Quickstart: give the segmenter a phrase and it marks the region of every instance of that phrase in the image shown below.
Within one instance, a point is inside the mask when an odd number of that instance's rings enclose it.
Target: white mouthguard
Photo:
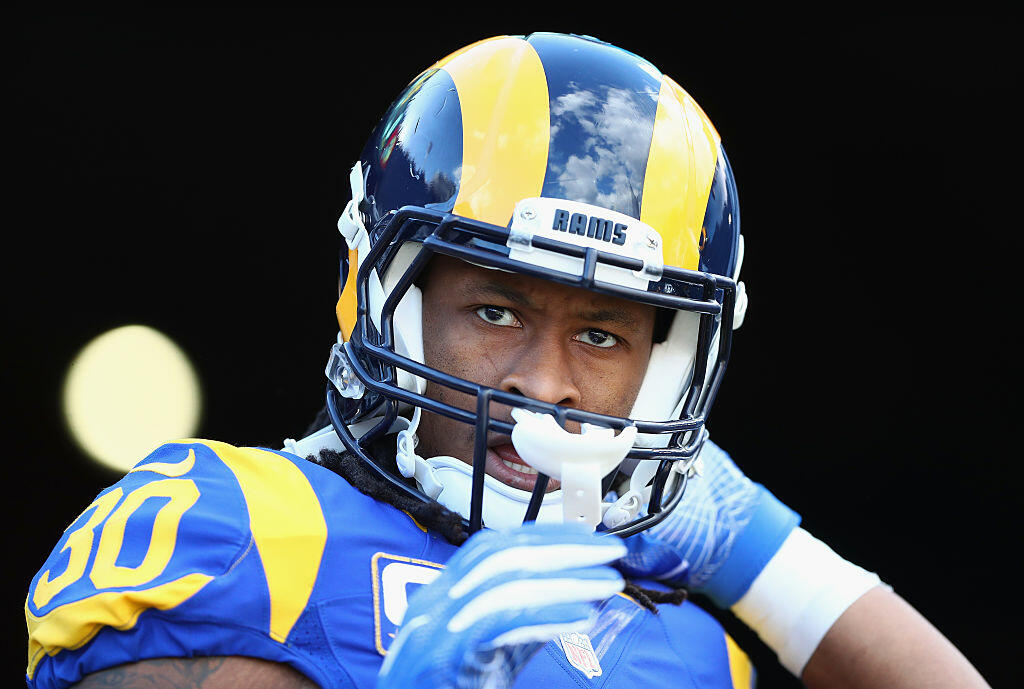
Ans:
[[[628,426],[616,436],[614,429],[582,423],[582,432],[578,434],[568,432],[559,426],[552,415],[532,412],[521,408],[515,408],[510,412],[516,422],[511,435],[512,442],[518,454],[534,469],[561,481],[563,522],[582,522],[594,527],[601,521],[602,479],[620,463],[633,446],[637,432],[636,426]]]

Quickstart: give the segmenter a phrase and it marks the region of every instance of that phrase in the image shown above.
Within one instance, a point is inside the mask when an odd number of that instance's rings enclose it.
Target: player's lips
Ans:
[[[526,491],[532,491],[539,474],[523,460],[510,442],[499,442],[487,447],[486,466],[486,474],[514,488]],[[550,479],[546,491],[550,492],[559,488],[560,484],[557,479]]]

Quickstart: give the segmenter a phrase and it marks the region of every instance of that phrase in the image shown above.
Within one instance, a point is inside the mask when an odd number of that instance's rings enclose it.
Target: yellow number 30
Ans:
[[[123,490],[119,487],[97,498],[82,514],[94,510],[85,523],[70,534],[61,552],[70,550],[68,565],[65,571],[52,579],[50,569],[42,574],[33,592],[32,601],[36,609],[43,607],[65,588],[80,580],[84,576],[94,541],[94,531],[99,524],[106,520],[100,533],[95,560],[89,573],[89,578],[97,589],[143,585],[157,578],[167,568],[174,551],[179,523],[184,513],[196,503],[200,494],[195,482],[189,479],[171,478],[147,483],[131,492],[121,501]],[[117,565],[117,559],[122,549],[127,521],[148,499],[162,497],[170,499],[157,513],[154,521],[150,542],[141,563],[133,567]],[[156,470],[166,474],[151,464],[139,466],[136,470]],[[195,461],[191,451],[189,459]],[[176,465],[159,465],[163,468]]]

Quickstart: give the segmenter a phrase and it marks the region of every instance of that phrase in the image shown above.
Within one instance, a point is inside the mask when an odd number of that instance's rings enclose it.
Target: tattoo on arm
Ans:
[[[253,689],[316,689],[318,685],[287,665],[248,657],[231,656],[223,657],[168,658],[146,660],[115,667],[89,675],[79,683],[75,685],[75,689],[224,689],[243,686]]]

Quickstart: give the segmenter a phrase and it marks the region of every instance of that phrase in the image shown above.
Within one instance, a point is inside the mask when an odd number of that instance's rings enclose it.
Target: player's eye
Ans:
[[[616,336],[604,331],[596,329],[591,329],[580,332],[575,338],[586,344],[602,348],[610,348],[619,342]]]
[[[482,306],[475,311],[480,318],[489,323],[501,326],[514,326],[519,323],[513,312],[506,308],[494,306]]]

